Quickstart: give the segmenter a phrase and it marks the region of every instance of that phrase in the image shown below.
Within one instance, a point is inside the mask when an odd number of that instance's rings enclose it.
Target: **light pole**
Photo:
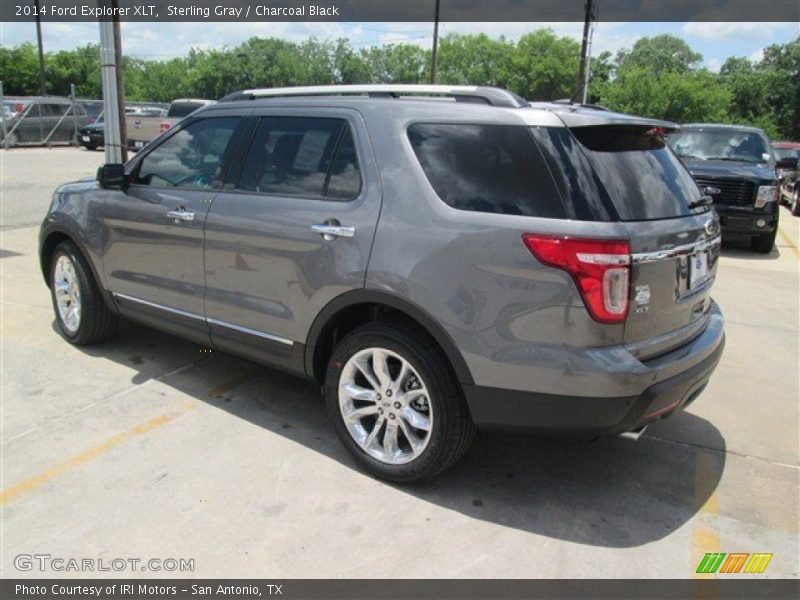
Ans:
[[[46,95],[45,68],[44,62],[43,43],[40,12],[39,0],[35,0],[36,21],[37,41],[38,47],[39,67],[40,89],[40,93],[42,96]]]

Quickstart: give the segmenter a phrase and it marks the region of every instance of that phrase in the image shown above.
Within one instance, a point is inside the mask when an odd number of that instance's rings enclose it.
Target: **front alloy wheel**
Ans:
[[[89,264],[74,244],[65,240],[54,249],[50,265],[50,281],[51,295],[57,324],[63,337],[72,344],[84,345],[102,341],[112,336],[116,329],[118,318],[107,306],[98,287]]]
[[[74,264],[69,256],[62,254],[58,258],[55,264],[53,276],[53,287],[58,315],[63,326],[69,334],[75,335],[80,327],[81,313],[81,301],[80,288]]]
[[[401,465],[418,458],[430,442],[434,415],[428,397],[428,390],[419,375],[409,363],[399,355],[385,348],[372,347],[362,350],[351,357],[342,369],[339,384],[339,407],[348,432],[361,449],[376,460],[389,465]]]

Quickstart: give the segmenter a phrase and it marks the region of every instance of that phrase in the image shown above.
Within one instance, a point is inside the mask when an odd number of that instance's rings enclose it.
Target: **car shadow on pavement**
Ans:
[[[663,538],[686,524],[704,505],[716,489],[725,467],[725,442],[719,431],[709,422],[685,411],[672,417],[670,426],[681,428],[682,442],[672,441],[655,426],[636,442],[615,437],[591,441],[571,441],[519,435],[479,434],[465,458],[433,480],[419,484],[394,486],[397,490],[476,519],[540,535],[581,544],[610,547],[635,547]],[[318,385],[223,353],[215,353],[205,360],[221,360],[235,372],[252,372],[246,383],[212,397],[198,394],[204,369],[198,368],[190,386],[185,379],[168,377],[161,381],[214,407],[331,458],[369,478],[341,445],[328,421]],[[182,351],[197,357],[200,347],[143,327],[131,326],[122,338],[83,351],[90,355],[152,372],[169,352]],[[151,378],[136,372],[131,381],[138,382]],[[131,364],[130,356],[141,356],[145,364]],[[206,390],[216,385],[209,380]]]
[[[766,261],[779,259],[781,255],[781,251],[776,243],[768,254],[762,254],[751,250],[749,237],[731,237],[723,240],[721,251],[721,256],[727,258],[733,258],[757,261]]]

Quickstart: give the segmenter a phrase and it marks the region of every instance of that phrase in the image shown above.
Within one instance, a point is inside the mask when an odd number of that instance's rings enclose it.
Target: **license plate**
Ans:
[[[134,143],[134,147],[139,148],[143,147],[144,146],[144,142],[139,141],[135,141]]]
[[[90,142],[90,136],[82,136],[82,141],[86,142]]]
[[[689,287],[692,289],[700,285],[708,279],[708,252],[700,252],[690,257],[689,262]]]

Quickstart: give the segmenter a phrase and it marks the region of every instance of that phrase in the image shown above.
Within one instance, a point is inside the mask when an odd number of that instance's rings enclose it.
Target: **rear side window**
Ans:
[[[625,221],[653,220],[685,216],[709,208],[689,209],[690,204],[700,198],[700,192],[690,174],[658,133],[643,127],[595,126],[571,128],[534,128],[533,133],[552,168],[557,184],[569,198],[570,203],[580,212],[578,219]]]
[[[237,189],[275,195],[314,198],[326,197],[335,200],[350,200],[358,196],[361,188],[361,177],[350,127],[344,120],[325,118],[267,117],[261,119],[253,137]]]
[[[521,126],[481,124],[416,124],[409,127],[408,136],[414,151],[430,183],[441,200],[453,208],[469,211],[515,215],[557,218],[569,218],[570,214],[553,182],[546,165],[528,128]]]

